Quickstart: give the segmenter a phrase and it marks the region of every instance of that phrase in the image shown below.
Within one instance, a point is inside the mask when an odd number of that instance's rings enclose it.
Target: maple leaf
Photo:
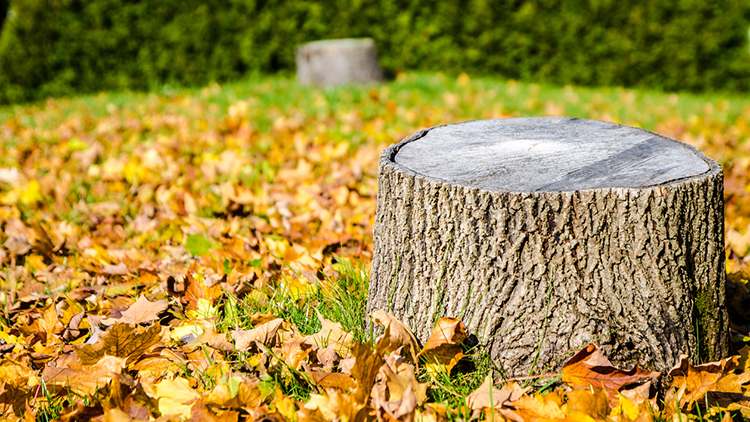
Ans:
[[[341,393],[334,389],[328,389],[325,395],[315,394],[311,394],[310,398],[303,408],[320,412],[325,420],[329,421],[346,420],[353,422],[365,421],[364,413],[368,411],[364,403],[357,400],[352,395]]]
[[[145,295],[140,295],[136,301],[126,310],[122,312],[120,318],[111,318],[102,320],[103,323],[107,324],[115,322],[137,325],[143,323],[154,321],[159,319],[159,314],[165,311],[169,306],[167,302],[163,300],[152,302],[146,299]]]
[[[659,372],[643,371],[636,366],[630,370],[626,371],[615,367],[609,361],[594,344],[590,344],[579,351],[564,364],[562,370],[562,381],[572,386],[578,386],[604,388],[608,390],[617,391],[624,386],[658,376]]]
[[[466,404],[469,409],[476,410],[480,410],[490,408],[497,408],[508,407],[509,404],[522,396],[529,389],[505,390],[498,389],[494,386],[492,374],[489,373],[482,384],[475,390],[466,397]]]
[[[256,341],[267,346],[275,346],[278,331],[282,326],[285,320],[278,318],[262,324],[250,330],[234,330],[231,334],[235,342],[235,348],[238,350],[246,350]]]
[[[420,405],[426,401],[428,384],[423,384],[416,381],[414,366],[406,362],[403,357],[396,353],[391,353],[380,368],[372,393],[372,405],[378,413],[379,420],[388,417],[395,420],[413,420],[417,405]]]
[[[459,360],[465,357],[461,344],[466,338],[466,332],[462,322],[455,318],[441,318],[437,322],[435,327],[431,335],[418,355],[426,360],[425,369],[433,376],[441,372],[449,372],[457,364]]]
[[[27,402],[32,397],[31,392],[25,385],[16,385],[13,383],[13,379],[4,379],[0,385],[0,414],[8,416],[11,414],[20,417],[24,411]]]
[[[679,362],[670,370],[669,375],[673,377],[673,381],[665,397],[665,402],[672,408],[674,403],[678,403],[679,407],[690,410],[697,401],[702,400],[708,392],[733,393],[743,393],[739,376],[733,373],[738,364],[739,356],[734,356],[719,361],[693,366],[686,355],[681,355]]]
[[[120,374],[125,365],[125,357],[105,356],[99,359],[93,364],[82,364],[82,362],[73,362],[72,367],[61,361],[62,366],[46,366],[42,374],[42,378],[48,385],[56,385],[69,388],[77,393],[88,395],[92,394],[97,390],[106,386],[116,374]]]
[[[566,393],[565,396],[567,401],[563,407],[565,413],[573,415],[577,414],[579,418],[586,416],[592,417],[595,419],[604,419],[609,413],[609,397],[606,391],[600,388],[594,389],[579,388]]]
[[[160,340],[161,331],[161,327],[157,324],[151,326],[144,333],[136,333],[134,326],[124,323],[117,323],[100,336],[99,340],[94,344],[87,344],[76,346],[74,350],[81,360],[84,365],[90,365],[94,364],[106,354],[112,356],[124,358],[129,358],[133,360],[137,358]]]
[[[319,348],[324,348],[334,344],[334,349],[341,357],[348,355],[350,351],[350,347],[354,338],[352,334],[343,330],[341,324],[331,321],[323,317],[316,308],[316,313],[322,325],[321,329],[316,333],[306,337],[305,341],[308,345]]]
[[[563,419],[567,416],[561,408],[561,401],[557,393],[550,393],[545,395],[537,394],[533,396],[522,396],[513,402],[514,409],[507,409],[501,408],[496,410],[500,415],[509,420],[516,421],[529,421],[540,420]],[[584,416],[581,420],[588,420]]]
[[[299,370],[303,363],[310,353],[312,348],[304,337],[297,337],[286,341],[281,346],[279,356],[287,365],[295,370]]]
[[[158,400],[158,410],[163,415],[179,415],[186,419],[190,414],[191,409],[194,402],[200,399],[200,394],[190,387],[188,380],[184,378],[177,378],[173,380],[163,380],[154,385],[154,392],[150,394]]]
[[[351,369],[351,375],[357,383],[357,387],[353,395],[354,400],[358,403],[367,403],[370,396],[372,387],[381,367],[385,362],[381,353],[377,345],[374,354],[369,344],[358,344],[353,345],[351,351],[354,358],[355,362]]]
[[[356,389],[356,383],[351,376],[339,372],[306,370],[305,373],[310,376],[313,381],[318,387],[326,389],[335,388],[345,391]]]
[[[394,351],[403,346],[407,357],[411,358],[412,362],[416,362],[416,352],[420,349],[418,341],[413,333],[398,319],[381,309],[373,312],[371,316],[373,322],[384,325],[385,331],[382,338],[387,339],[388,343],[383,343],[383,351]],[[384,340],[378,340],[379,343]]]

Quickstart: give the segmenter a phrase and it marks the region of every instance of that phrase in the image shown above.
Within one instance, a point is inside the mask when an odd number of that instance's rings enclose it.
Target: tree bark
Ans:
[[[723,227],[723,174],[720,166],[691,146],[644,130],[609,123],[565,118],[534,118],[469,122],[423,130],[384,150],[379,161],[379,186],[368,310],[386,309],[409,325],[421,341],[426,341],[438,317],[459,317],[509,377],[559,370],[568,356],[593,341],[614,364],[660,370],[671,368],[682,353],[690,355],[694,361],[719,359],[728,353],[728,320],[726,311]]]

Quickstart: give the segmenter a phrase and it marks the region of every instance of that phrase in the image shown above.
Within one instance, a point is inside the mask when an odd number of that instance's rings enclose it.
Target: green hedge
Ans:
[[[270,0],[140,0],[13,0],[0,39],[0,103],[21,102],[56,96],[121,89],[148,90],[168,84],[180,86],[235,79],[250,71],[270,72],[294,70],[294,45],[318,39],[369,36],[375,38],[383,66],[390,72],[407,69],[469,73],[565,84],[634,86],[670,90],[703,90],[750,91],[750,56],[746,34],[750,25],[750,2],[739,0],[704,2],[696,0],[527,0],[324,0],[314,1]]]
[[[5,21],[7,13],[9,6],[9,0],[0,0],[0,31],[2,31],[3,25]]]

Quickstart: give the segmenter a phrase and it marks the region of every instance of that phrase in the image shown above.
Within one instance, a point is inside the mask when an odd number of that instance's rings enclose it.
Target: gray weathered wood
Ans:
[[[383,80],[383,73],[379,63],[373,39],[366,38],[364,39],[343,39],[319,41],[309,43],[299,46],[296,51],[297,79],[301,85],[314,85],[325,87],[346,84],[376,82]]]
[[[557,370],[567,356],[591,342],[597,343],[614,363],[663,370],[671,367],[681,353],[712,360],[727,354],[728,322],[725,308],[723,226],[723,174],[720,166],[691,146],[647,131],[605,122],[564,118],[529,118],[469,122],[423,130],[384,151],[379,161],[379,187],[368,311],[385,308],[404,320],[424,342],[437,318],[444,316],[460,317],[510,376],[527,375],[541,340],[543,345],[534,370]]]

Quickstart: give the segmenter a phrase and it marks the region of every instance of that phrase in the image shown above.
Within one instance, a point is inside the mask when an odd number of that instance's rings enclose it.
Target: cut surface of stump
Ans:
[[[299,46],[296,51],[297,81],[303,85],[314,85],[324,87],[346,84],[356,84],[383,81],[383,74],[373,40],[368,38],[362,39],[344,39],[317,41]]]
[[[613,363],[628,367],[634,364],[661,371],[672,367],[682,353],[701,360],[722,358],[728,351],[728,319],[725,305],[723,219],[723,174],[720,166],[691,146],[644,130],[605,122],[567,118],[522,118],[466,122],[423,130],[384,150],[379,161],[379,184],[368,312],[384,308],[403,320],[424,342],[439,317],[459,317],[509,377],[558,370],[566,358],[591,342],[596,343]]]

